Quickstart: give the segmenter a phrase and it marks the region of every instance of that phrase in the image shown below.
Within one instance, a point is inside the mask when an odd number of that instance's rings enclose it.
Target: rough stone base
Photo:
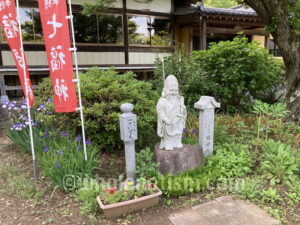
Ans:
[[[168,173],[177,174],[182,173],[188,170],[189,169],[195,169],[201,166],[205,163],[204,162],[203,152],[200,146],[190,145],[184,145],[184,147],[180,149],[175,149],[170,151],[164,150],[159,149],[159,144],[155,144],[155,161],[160,163],[159,168],[160,172],[164,175]]]

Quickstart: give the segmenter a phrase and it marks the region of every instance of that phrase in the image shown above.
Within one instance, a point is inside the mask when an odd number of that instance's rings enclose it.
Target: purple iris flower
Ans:
[[[37,110],[38,111],[45,111],[46,109],[45,105],[44,104],[40,104]]]
[[[65,138],[66,137],[68,136],[68,132],[66,130],[64,133]]]
[[[186,129],[184,127],[183,132],[184,133],[186,133]]]
[[[45,146],[44,149],[45,152],[47,153],[49,150],[47,146]]]
[[[27,102],[25,101],[23,101],[20,107],[22,108],[20,109],[26,109],[27,107]]]
[[[182,139],[184,139],[184,136],[182,134]]]
[[[75,141],[79,141],[80,142],[81,141],[81,137],[80,134],[76,137]]]
[[[47,130],[46,129],[44,138],[47,138],[49,135],[49,131]]]
[[[11,128],[11,130],[15,130],[17,126],[18,125],[14,124],[13,125]]]
[[[86,141],[86,145],[92,144],[91,143],[91,142],[88,138]]]
[[[193,129],[192,133],[195,133],[196,131],[197,130]]]
[[[16,103],[14,102],[12,102],[7,105],[8,107],[9,112],[10,110],[15,108],[16,107]]]
[[[4,101],[3,104],[4,105],[8,106],[9,105],[9,101]]]
[[[56,167],[59,168],[60,168],[60,167],[59,163],[56,163]]]
[[[62,157],[63,154],[63,151],[61,149],[59,153]]]
[[[48,98],[48,102],[53,102],[51,98]]]
[[[27,119],[25,115],[26,114],[21,113],[23,114],[20,114],[20,119],[26,120]]]
[[[78,146],[77,149],[77,151],[80,151],[81,150],[81,146]]]
[[[2,105],[2,107],[3,109],[7,107],[9,104],[9,102],[8,101],[4,101]]]

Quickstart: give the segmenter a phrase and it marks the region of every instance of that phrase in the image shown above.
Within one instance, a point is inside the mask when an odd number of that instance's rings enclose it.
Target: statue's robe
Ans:
[[[183,130],[185,126],[186,116],[186,109],[184,103],[183,97],[178,98],[175,102],[170,102],[165,98],[161,97],[158,102],[156,107],[158,116],[158,124],[157,133],[159,137],[161,137],[160,149],[165,149],[171,150],[174,148],[182,148],[181,139]],[[166,123],[167,120],[170,123]]]

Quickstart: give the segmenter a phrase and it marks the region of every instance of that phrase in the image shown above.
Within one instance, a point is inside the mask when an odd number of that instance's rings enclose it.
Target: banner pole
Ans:
[[[70,16],[68,16],[68,19],[70,19],[71,26],[72,38],[74,57],[76,73],[76,78],[78,94],[79,102],[79,106],[81,121],[82,130],[83,142],[84,149],[85,161],[87,161],[86,141],[85,134],[84,122],[83,113],[82,101],[81,96],[80,83],[78,69],[77,52],[75,38],[74,30],[73,17],[72,11],[71,0],[68,0],[69,10]]]
[[[19,31],[20,41],[21,47],[21,51],[23,63],[23,68],[25,87],[25,97],[27,105],[27,108],[28,120],[27,124],[29,124],[29,133],[30,137],[32,154],[33,162],[34,180],[36,183],[37,179],[37,175],[36,164],[34,146],[33,137],[32,126],[32,122],[31,117],[29,100],[28,91],[28,81],[26,77],[25,58],[23,44],[22,37],[21,22],[20,17],[19,0],[16,0],[17,12],[17,16]]]

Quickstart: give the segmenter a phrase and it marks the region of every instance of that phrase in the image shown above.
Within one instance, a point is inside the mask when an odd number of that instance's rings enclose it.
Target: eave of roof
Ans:
[[[259,17],[257,13],[254,11],[250,11],[234,9],[215,8],[211,7],[206,7],[201,3],[197,4],[199,5],[191,5],[187,7],[179,8],[175,9],[174,14],[175,15],[181,16],[186,15],[192,15],[196,14],[201,15],[211,15],[230,16],[249,17]]]

